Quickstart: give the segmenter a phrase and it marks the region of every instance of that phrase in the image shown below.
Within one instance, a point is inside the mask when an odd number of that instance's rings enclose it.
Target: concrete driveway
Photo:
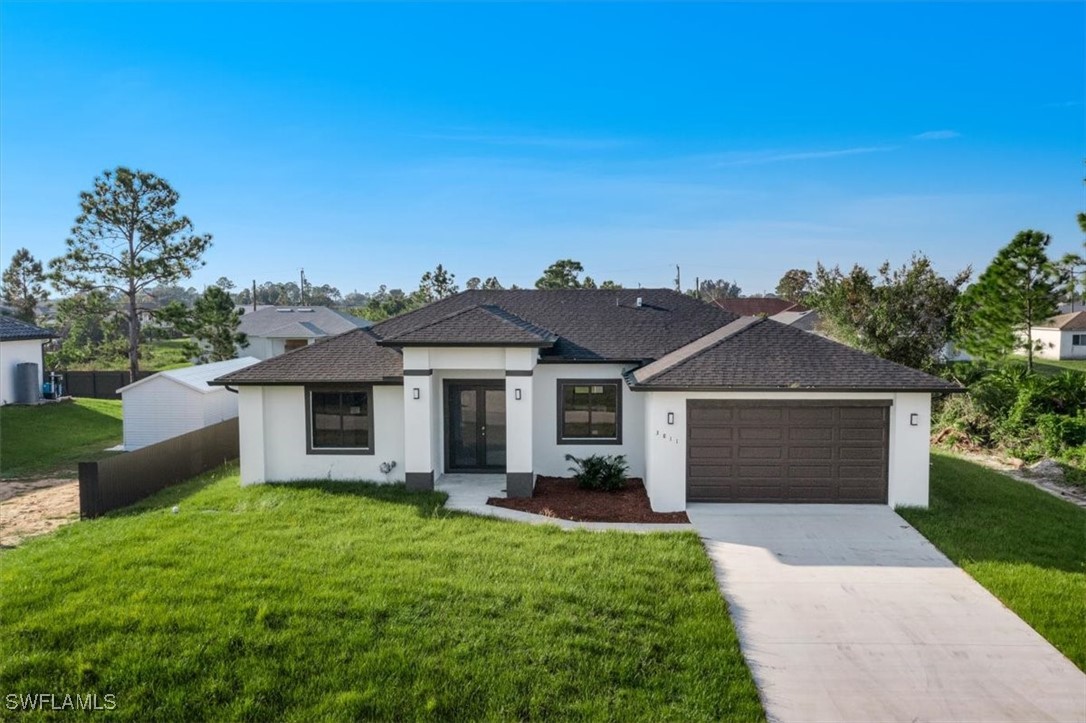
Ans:
[[[687,513],[704,541],[771,721],[1086,721],[1086,676],[1043,638],[947,558],[887,506],[691,504]]]

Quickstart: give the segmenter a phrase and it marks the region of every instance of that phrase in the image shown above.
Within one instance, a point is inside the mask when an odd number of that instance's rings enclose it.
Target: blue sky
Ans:
[[[421,273],[441,261],[463,281],[475,275],[528,286],[555,258],[579,258],[593,277],[646,286],[669,286],[679,263],[685,276],[736,279],[747,293],[769,291],[790,267],[902,261],[923,250],[947,273],[970,264],[979,269],[1021,228],[1051,232],[1057,252],[1082,248],[1074,216],[1084,205],[1084,7],[1083,3],[607,4],[99,4],[4,2],[0,11],[0,235],[4,260],[21,245],[44,259],[60,254],[82,191],[101,170],[123,164],[159,173],[182,194],[181,210],[216,240],[193,286],[227,275],[238,282],[294,279],[303,265],[310,280],[350,290],[415,286]]]

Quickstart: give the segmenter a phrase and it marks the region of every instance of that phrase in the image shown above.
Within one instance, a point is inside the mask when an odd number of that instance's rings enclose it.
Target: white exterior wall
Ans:
[[[1035,352],[1036,356],[1044,358],[1055,359],[1067,358],[1064,355],[1062,335],[1061,331],[1054,329],[1045,329],[1033,328],[1032,333],[1034,341],[1041,343],[1041,348]],[[1068,334],[1067,342],[1068,348],[1070,344],[1070,337]]]
[[[570,463],[565,458],[566,453],[581,457],[595,454],[606,455],[625,455],[630,469],[630,477],[645,477],[644,414],[645,394],[632,392],[623,380],[620,385],[622,412],[622,444],[558,444],[558,379],[621,379],[625,366],[618,364],[540,364],[535,369],[533,378],[534,424],[534,472],[547,476],[571,476]]]
[[[888,502],[890,506],[906,505],[924,507],[928,506],[931,397],[926,393],[752,392],[643,392],[632,394],[644,396],[644,443],[646,458],[646,486],[653,510],[660,512],[684,510],[686,506],[686,402],[690,399],[817,400],[892,400],[890,416],[888,474]],[[674,413],[674,425],[667,424],[667,413]],[[917,426],[911,426],[911,414],[917,414]]]
[[[240,417],[239,424],[242,484],[322,479],[397,482],[404,480],[404,412],[403,389],[398,385],[375,385],[373,389],[374,454],[307,454],[305,392],[302,386],[239,387]],[[381,462],[395,462],[396,466],[386,475],[379,470]]]
[[[1073,336],[1078,335],[1081,337],[1086,337],[1086,330],[1081,331],[1063,331],[1061,334],[1061,347],[1060,359],[1086,359],[1086,345],[1072,345]]]
[[[38,365],[38,384],[39,396],[43,378],[43,361],[42,346],[45,340],[36,339],[34,340],[17,340],[0,342],[0,405],[13,403],[16,397],[15,380],[15,368],[17,364],[30,362]]]
[[[165,377],[156,377],[147,380],[138,386],[122,392],[124,449],[132,451],[202,428],[205,424],[205,410],[216,402],[204,397],[231,397],[235,396],[223,389],[205,394]],[[227,401],[237,403],[232,399]]]

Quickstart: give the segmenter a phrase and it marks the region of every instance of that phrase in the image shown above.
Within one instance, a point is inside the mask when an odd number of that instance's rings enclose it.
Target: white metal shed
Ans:
[[[208,382],[233,371],[256,364],[259,360],[252,356],[160,372],[119,389],[123,405],[124,450],[131,451],[238,416],[237,395],[221,386],[210,386]]]

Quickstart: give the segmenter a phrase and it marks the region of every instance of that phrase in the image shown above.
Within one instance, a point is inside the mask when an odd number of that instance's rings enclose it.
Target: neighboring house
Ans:
[[[122,396],[124,450],[131,451],[238,416],[237,394],[221,386],[210,386],[209,382],[221,376],[258,363],[257,358],[246,357],[160,372],[123,387],[117,391]]]
[[[810,332],[816,332],[819,321],[818,312],[799,303],[777,297],[743,297],[738,298],[715,299],[714,303],[724,310],[739,316],[764,316],[787,325]]]
[[[227,375],[215,381],[238,389],[242,483],[321,479],[405,481],[410,489],[432,489],[435,477],[454,472],[502,472],[510,496],[530,496],[536,475],[569,475],[566,455],[623,454],[633,475],[644,479],[653,510],[683,510],[689,501],[776,502],[855,502],[927,505],[931,393],[958,391],[957,385],[761,317],[741,317],[672,290],[642,289],[467,291],[365,329],[350,332]]]
[[[56,337],[53,332],[8,316],[0,316],[0,405],[15,403],[36,403],[40,401],[43,380],[44,358],[43,344]],[[33,379],[26,381],[22,393],[18,388],[17,369],[19,365],[28,363],[37,365],[32,375]]]
[[[1086,310],[1057,315],[1040,325],[1032,327],[1031,334],[1034,342],[1040,342],[1041,346],[1036,355],[1043,358],[1058,359],[1086,359]]]
[[[239,349],[239,353],[261,359],[267,359],[306,346],[323,337],[333,336],[360,328],[371,326],[372,322],[325,307],[269,306],[242,314],[238,330],[247,336],[249,345]]]

